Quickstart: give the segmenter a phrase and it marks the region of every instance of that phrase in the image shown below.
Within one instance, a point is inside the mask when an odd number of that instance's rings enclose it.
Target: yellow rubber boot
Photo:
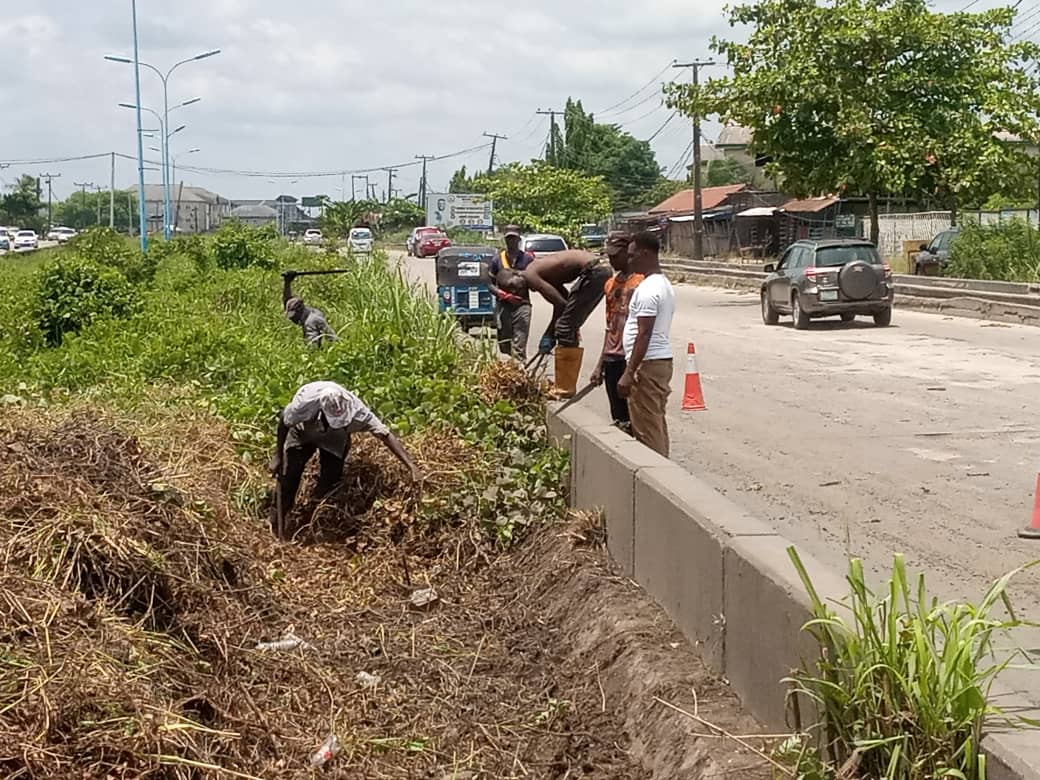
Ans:
[[[557,346],[555,351],[554,388],[553,395],[559,398],[569,398],[575,396],[577,389],[577,384],[583,360],[584,349],[580,347],[563,347]]]

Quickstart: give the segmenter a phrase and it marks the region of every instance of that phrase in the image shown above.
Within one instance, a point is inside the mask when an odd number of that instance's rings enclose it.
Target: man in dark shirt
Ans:
[[[285,314],[288,319],[301,327],[307,344],[312,347],[321,347],[325,341],[333,341],[337,340],[336,334],[328,324],[322,312],[315,308],[307,307],[302,299],[293,295],[291,285],[297,274],[292,270],[283,272],[283,303],[285,307]]]
[[[496,297],[496,315],[498,326],[498,341],[500,350],[503,354],[512,355],[522,361],[526,359],[532,309],[527,286],[521,274],[533,260],[533,256],[520,248],[521,236],[518,226],[507,226],[504,230],[505,248],[498,253],[490,264],[490,289]]]

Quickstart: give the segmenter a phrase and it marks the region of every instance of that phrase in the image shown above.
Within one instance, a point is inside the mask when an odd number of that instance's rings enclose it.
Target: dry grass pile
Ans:
[[[480,396],[484,402],[491,405],[503,400],[511,402],[519,406],[547,400],[552,384],[542,376],[537,376],[526,371],[521,363],[511,360],[491,362],[481,373],[479,382]]]
[[[52,421],[21,412],[0,421],[0,593],[0,776],[12,778],[290,778],[311,776],[310,757],[328,734],[336,734],[342,747],[325,774],[343,778],[562,777],[580,770],[586,777],[640,776],[623,769],[625,738],[595,706],[595,726],[583,720],[568,679],[552,662],[564,638],[531,615],[515,584],[489,588],[486,563],[496,561],[495,543],[462,503],[473,470],[482,467],[479,449],[446,435],[433,434],[407,442],[429,476],[421,495],[406,485],[399,467],[378,444],[357,436],[342,506],[369,503],[351,534],[336,529],[337,513],[312,518],[310,534],[291,546],[274,541],[263,518],[240,511],[266,485],[258,467],[244,467],[225,428],[209,417],[181,410],[149,423],[78,415]],[[257,648],[291,633],[306,643],[284,652]],[[416,607],[412,597],[421,589],[432,589],[430,603]],[[597,691],[584,676],[579,691]]]

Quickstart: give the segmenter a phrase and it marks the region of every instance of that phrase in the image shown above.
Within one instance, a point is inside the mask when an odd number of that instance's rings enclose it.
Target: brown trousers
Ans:
[[[669,454],[669,440],[666,416],[667,408],[667,400],[670,394],[670,383],[673,371],[673,360],[646,360],[639,367],[628,403],[633,433],[640,442],[667,458]]]

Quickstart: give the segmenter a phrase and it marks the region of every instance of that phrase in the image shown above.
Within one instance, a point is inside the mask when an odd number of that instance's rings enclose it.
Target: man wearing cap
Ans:
[[[613,424],[628,432],[631,424],[627,400],[618,393],[617,386],[626,369],[626,360],[623,339],[630,301],[635,290],[644,278],[642,274],[634,273],[630,270],[628,247],[631,237],[627,232],[613,231],[608,235],[604,249],[616,274],[605,283],[606,325],[603,348],[597,365],[589,380],[596,385],[605,384]]]
[[[535,258],[521,249],[521,235],[518,226],[510,225],[504,229],[505,248],[499,252],[490,264],[490,290],[497,297],[496,310],[499,349],[503,354],[512,355],[522,361],[526,359],[532,309],[528,290],[521,273]]]
[[[553,317],[539,344],[539,354],[549,354],[556,346],[554,379],[557,394],[563,398],[575,395],[584,352],[579,345],[579,329],[594,310],[603,296],[605,284],[612,274],[611,268],[603,257],[578,250],[569,250],[542,257],[522,271],[528,287],[540,293],[554,308]]]
[[[276,452],[270,467],[271,474],[278,479],[276,502],[272,512],[272,519],[287,517],[293,507],[306,465],[316,451],[319,455],[319,477],[315,497],[322,498],[341,482],[353,432],[368,431],[378,438],[409,471],[413,481],[421,480],[421,472],[397,438],[364,404],[358,397],[338,384],[330,381],[320,381],[302,385],[279,415]],[[286,532],[278,523],[271,522],[275,532]]]
[[[294,296],[291,288],[292,282],[297,276],[295,271],[288,270],[283,273],[283,302],[285,309],[285,316],[291,321],[301,326],[307,345],[313,347],[321,347],[325,341],[335,341],[338,337],[328,324],[322,312],[315,308],[307,307],[301,298]]]

